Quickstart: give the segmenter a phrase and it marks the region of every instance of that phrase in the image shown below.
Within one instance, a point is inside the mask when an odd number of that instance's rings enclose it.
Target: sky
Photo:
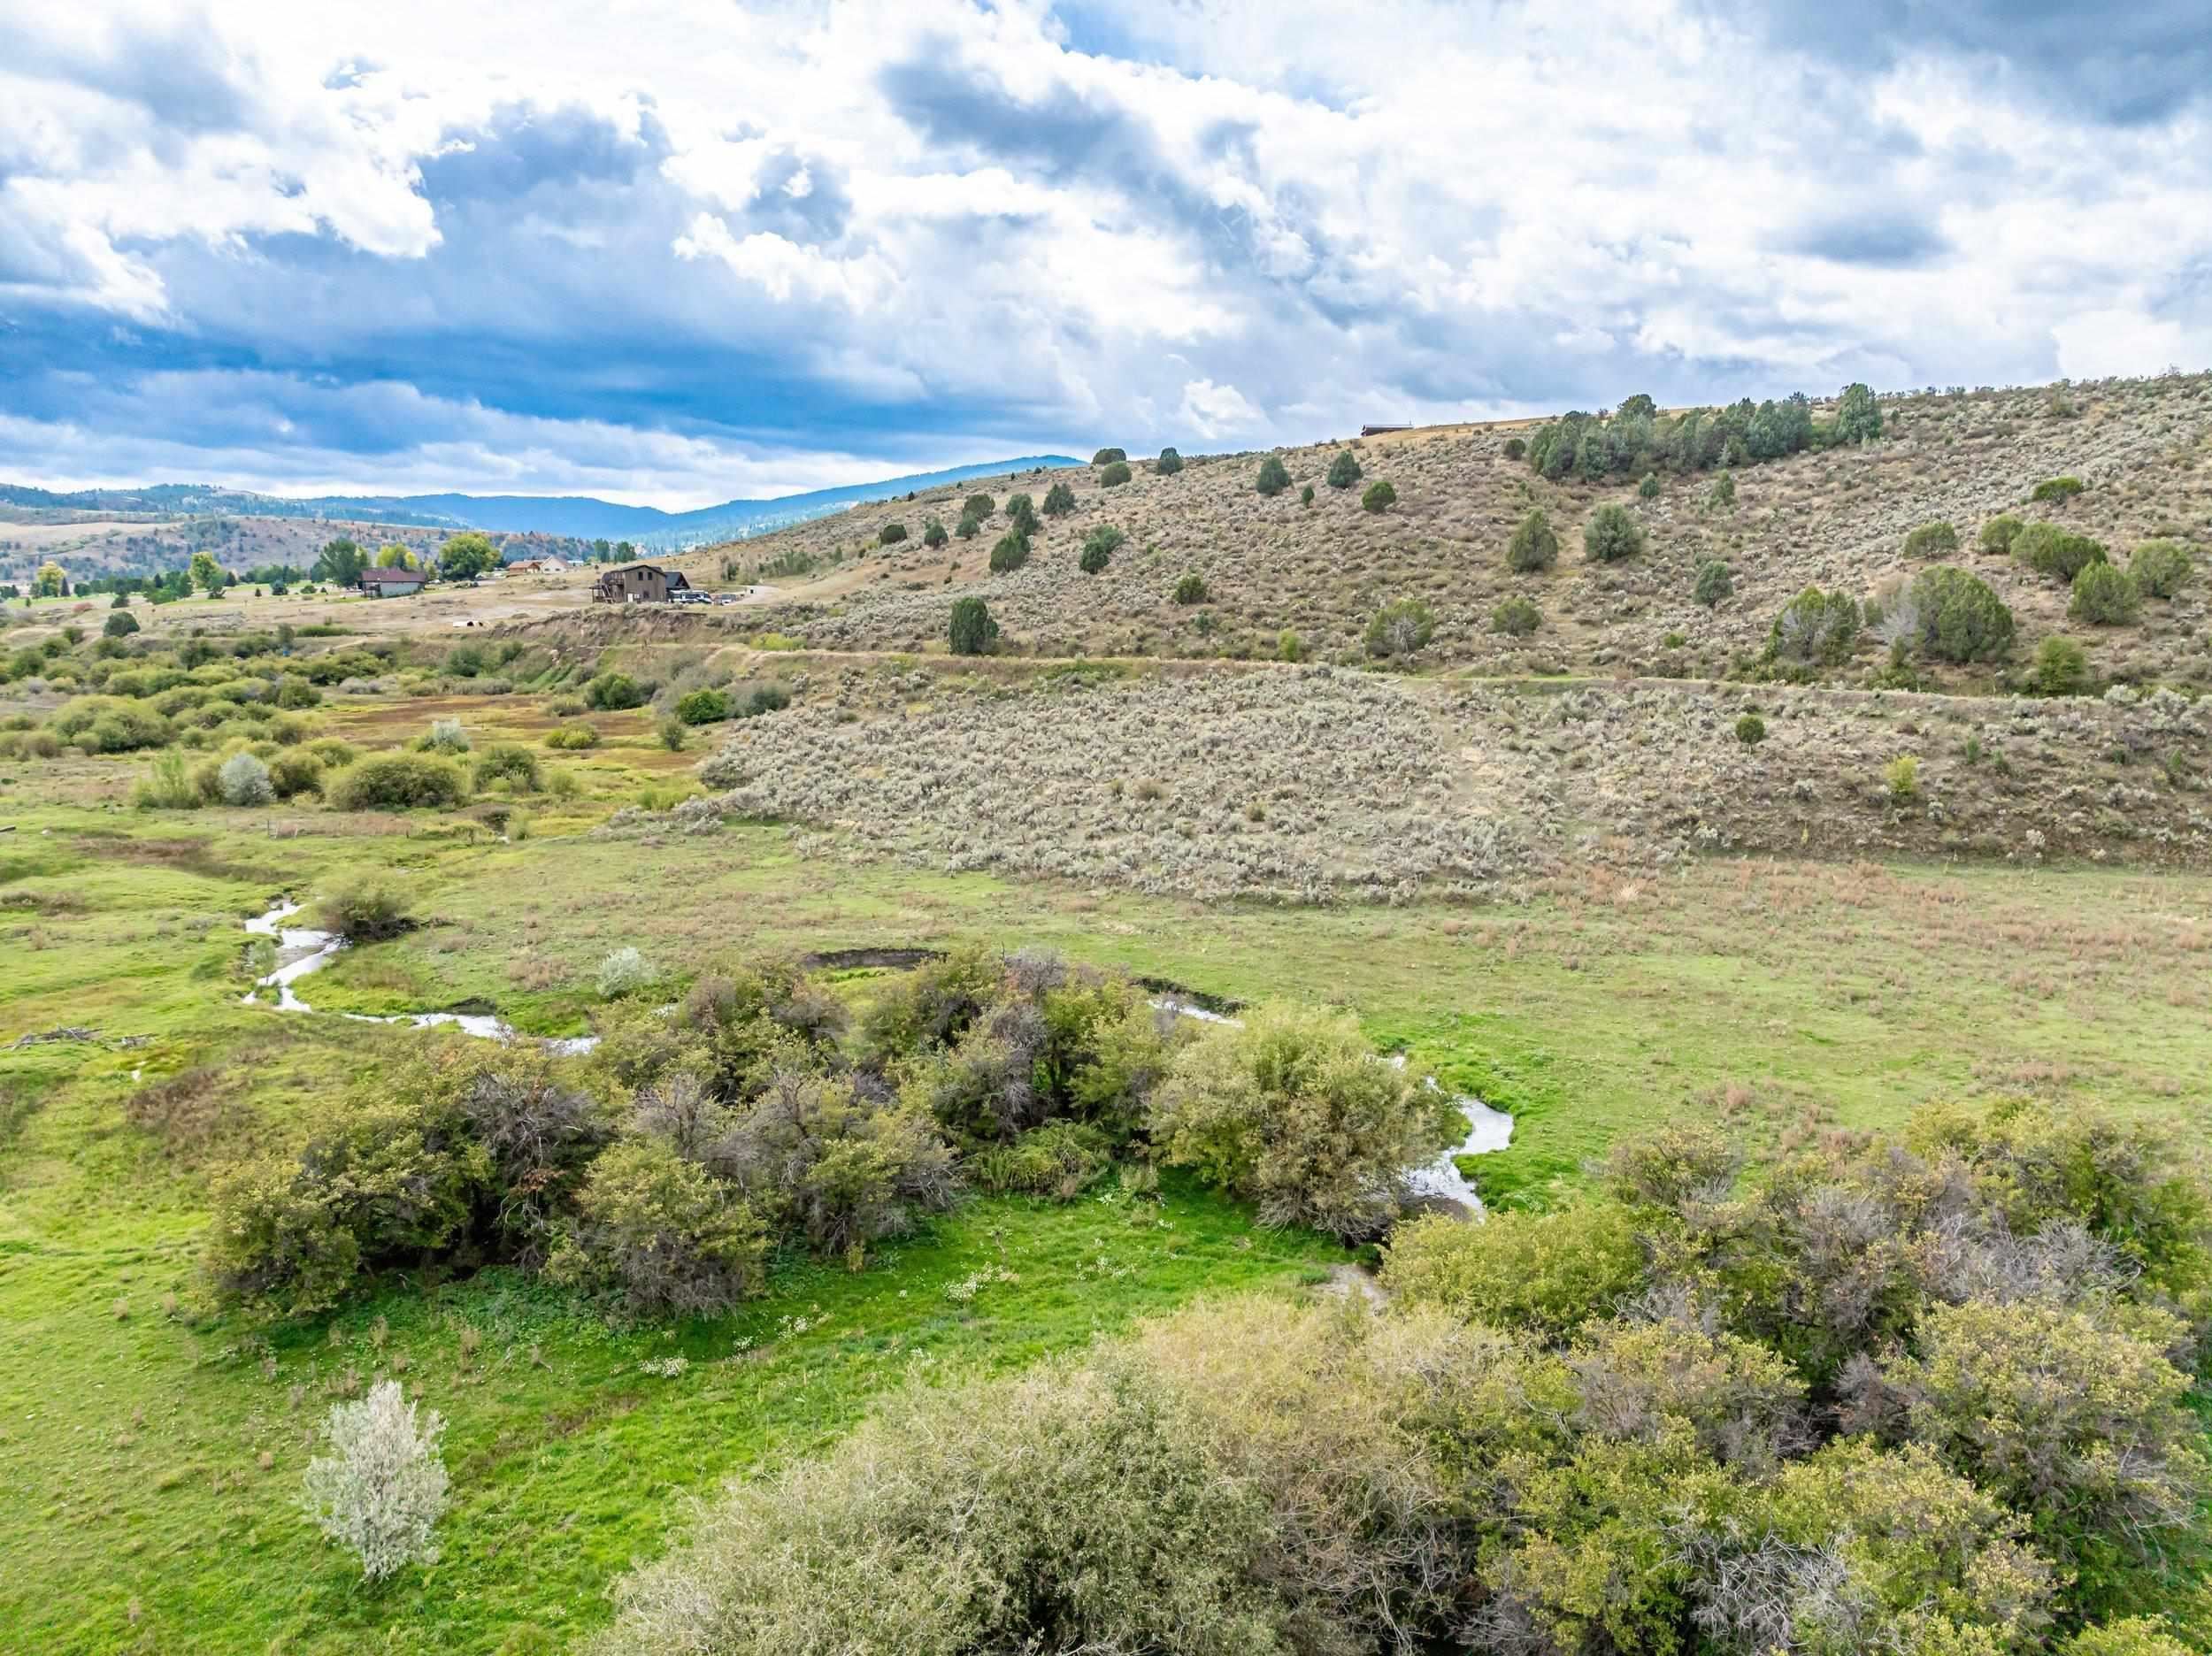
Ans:
[[[2124,9],[2053,0],[1634,0],[1535,4],[1419,0],[1130,0],[1084,3],[398,0],[111,4],[0,7],[0,479],[49,485],[192,480],[276,491],[575,493],[677,509],[1029,453],[1246,449],[1344,434],[1366,421],[1431,422],[1609,405],[1639,390],[1677,403],[1839,388],[2025,383],[2212,366],[2212,38],[2199,0],[2145,0]]]

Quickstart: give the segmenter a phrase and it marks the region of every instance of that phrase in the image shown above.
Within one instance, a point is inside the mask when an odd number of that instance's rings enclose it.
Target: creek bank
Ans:
[[[315,928],[283,926],[283,921],[300,912],[303,905],[280,898],[268,911],[244,923],[248,933],[274,939],[277,949],[277,966],[242,998],[244,1004],[259,1004],[263,990],[276,990],[275,1009],[309,1014],[314,1008],[297,995],[293,985],[329,962],[350,945],[343,936]],[[357,1022],[408,1024],[417,1028],[451,1026],[470,1037],[503,1040],[526,1039],[496,1015],[487,1012],[449,1010],[380,1016],[346,1013],[338,1015]],[[564,1055],[587,1054],[597,1045],[599,1037],[588,1035],[566,1038],[537,1038],[549,1051]]]
[[[263,991],[275,989],[279,1011],[312,1013],[312,1007],[298,996],[293,986],[339,955],[349,945],[343,936],[315,928],[284,926],[283,922],[302,911],[302,905],[280,897],[268,911],[244,923],[247,933],[276,941],[277,966],[242,998],[244,1004],[259,1004]],[[1465,1140],[1432,1163],[1409,1172],[1407,1184],[1418,1200],[1455,1204],[1479,1216],[1485,1212],[1479,1195],[1457,1165],[1456,1157],[1492,1153],[1508,1147],[1513,1131],[1513,1117],[1470,1095],[1456,1095],[1453,1101],[1469,1123]],[[470,1037],[503,1040],[527,1039],[492,1012],[446,1010],[378,1016],[350,1013],[338,1015],[355,1021],[427,1027],[451,1026]],[[1154,993],[1153,1007],[1195,1021],[1235,1026],[1240,1003],[1156,979],[1138,978],[1136,982]],[[833,951],[805,957],[808,964],[821,966],[916,964],[941,955],[941,950],[880,948]],[[558,1055],[577,1055],[593,1051],[601,1038],[588,1036],[538,1039],[546,1049]],[[1403,1066],[1402,1054],[1391,1061]]]

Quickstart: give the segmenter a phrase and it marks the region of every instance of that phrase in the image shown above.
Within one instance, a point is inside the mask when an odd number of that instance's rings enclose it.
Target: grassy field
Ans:
[[[2212,1061],[2212,878],[2177,873],[1712,859],[1651,877],[1571,866],[1533,884],[1524,904],[1302,908],[1200,904],[1121,889],[920,871],[780,826],[594,832],[620,804],[673,801],[695,784],[641,712],[592,716],[602,746],[554,760],[580,781],[573,799],[533,801],[531,837],[507,840],[467,814],[354,816],[313,809],[142,814],[123,806],[137,762],[64,757],[7,773],[0,866],[0,1647],[58,1651],[523,1651],[557,1648],[607,1616],[609,1584],[682,1533],[686,1496],[825,1442],[902,1377],[1016,1365],[1210,1289],[1304,1290],[1347,1256],[1318,1238],[1255,1230],[1247,1213],[1171,1181],[1158,1203],[1107,1187],[1071,1206],[979,1200],[852,1273],[789,1260],[744,1314],[669,1332],[615,1330],[532,1280],[499,1270],[449,1282],[402,1281],[334,1318],[266,1330],[204,1309],[195,1282],[210,1169],[243,1143],[283,1143],[421,1034],[333,1016],[480,1006],[540,1034],[588,1028],[598,961],[634,945],[675,985],[717,959],[877,946],[1039,945],[1240,1000],[1333,1001],[1517,1117],[1515,1146],[1472,1169],[1490,1200],[1542,1202],[1621,1132],[1689,1113],[1719,1116],[1750,1144],[1898,1119],[1922,1100],[2016,1091],[2096,1100],[2126,1111],[2188,1112]],[[299,1478],[324,1409],[388,1373],[446,1415],[456,1498],[442,1563],[371,1592],[294,1511]],[[302,986],[315,1016],[238,1004],[259,969],[241,924],[281,893],[308,899],[361,869],[388,870],[426,923],[405,939],[353,950]],[[325,708],[326,731],[375,745],[459,712],[482,737],[535,738],[550,720],[527,698],[415,697]]]

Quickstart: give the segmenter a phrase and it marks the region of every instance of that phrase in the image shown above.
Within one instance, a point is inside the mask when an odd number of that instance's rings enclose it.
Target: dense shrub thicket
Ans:
[[[804,1649],[878,1654],[1023,1650],[1556,1656],[2185,1656],[2212,1630],[2206,1502],[2212,1477],[2188,1390],[2212,1304],[2212,1199],[2170,1134],[2077,1108],[1927,1109],[1893,1139],[1837,1131],[1748,1173],[1717,1133],[1682,1127],[1617,1146],[1594,1191],[1556,1211],[1402,1225],[1387,1246],[1382,1315],[1248,1299],[1200,1307],[1011,1379],[913,1388],[823,1459],[738,1484],[704,1511],[689,1545],[627,1580],[600,1656],[680,1649],[754,1656]],[[1210,1154],[1245,1157],[1244,1113],[1227,1134],[1201,1134]],[[1209,1097],[1250,1086],[1242,1069]]]
[[[1120,1154],[1138,1151],[1253,1200],[1271,1220],[1311,1224],[1351,1238],[1376,1235],[1402,1211],[1408,1168],[1431,1160],[1465,1130],[1440,1091],[1376,1055],[1348,1018],[1264,1010],[1242,1027],[1194,1028],[1156,1009],[1128,979],[1070,968],[1050,955],[954,953],[886,985],[851,1031],[844,1002],[794,967],[775,963],[701,974],[672,1010],[654,993],[618,993],[656,977],[630,950],[608,957],[627,974],[595,1014],[602,1041],[587,1063],[528,1048],[451,1042],[369,1084],[302,1152],[245,1162],[219,1181],[208,1271],[225,1299],[288,1317],[326,1308],[384,1267],[459,1269],[502,1260],[535,1267],[633,1316],[713,1313],[757,1291],[777,1249],[805,1250],[861,1265],[872,1245],[955,1201],[967,1183],[1071,1198]],[[365,939],[408,923],[388,887],[342,892],[326,908],[326,924]]]
[[[1587,482],[1666,472],[1682,473],[1778,458],[1803,450],[1863,441],[1880,434],[1882,420],[1878,402],[1863,384],[1845,387],[1833,420],[1816,420],[1809,399],[1801,395],[1754,405],[1748,398],[1725,408],[1694,409],[1678,415],[1659,414],[1649,395],[1631,396],[1613,415],[1571,412],[1537,429],[1527,441],[1525,454],[1531,468],[1553,481],[1574,479]]]

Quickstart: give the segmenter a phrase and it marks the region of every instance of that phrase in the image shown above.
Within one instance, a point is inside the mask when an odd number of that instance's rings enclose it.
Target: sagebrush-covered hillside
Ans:
[[[904,650],[943,646],[951,597],[980,592],[1001,627],[1002,648],[1025,653],[1276,657],[1286,630],[1307,657],[1363,656],[1369,624],[1384,605],[1416,598],[1431,610],[1434,630],[1419,659],[1494,672],[1631,672],[1709,677],[1754,670],[1782,606],[1810,585],[1884,607],[1915,574],[1943,563],[1985,579],[2015,616],[2016,638],[2004,659],[1961,666],[1922,660],[1913,668],[1930,686],[1981,686],[2024,676],[2042,638],[2060,632],[2084,645],[2094,678],[2212,684],[2205,608],[2212,586],[2212,377],[2172,375],[2154,380],[1884,398],[1880,437],[1727,468],[1734,500],[1712,470],[1593,483],[1548,480],[1509,449],[1532,434],[1531,423],[1440,428],[1281,451],[1290,486],[1270,497],[1256,488],[1263,456],[1191,456],[1171,475],[1139,458],[1127,482],[1108,487],[1103,468],[990,480],[926,499],[881,503],[723,550],[732,574],[763,570],[792,581],[772,624],[818,646]],[[2177,540],[2200,567],[2171,597],[2145,595],[2131,619],[2115,625],[2069,617],[2070,589],[1978,540],[1985,525],[2005,514],[2093,538],[2122,568],[2142,541]],[[1022,567],[992,573],[1010,494],[1025,490],[1038,504],[1056,480],[1072,485],[1073,510],[1041,518]],[[1602,506],[1624,508],[1641,534],[1641,549],[1615,563],[1586,559],[1583,530]],[[1559,545],[1550,569],[1516,573],[1506,556],[1516,527],[1532,509],[1544,511]],[[1832,682],[1859,683],[1891,663],[1878,625],[1864,627],[1847,659],[1798,670]],[[1081,547],[1102,525],[1125,536],[1095,574],[1079,568]],[[1517,598],[1534,607],[1535,630],[1518,636],[1496,629],[1497,607]],[[995,509],[971,540],[955,534],[964,499],[988,492]],[[1695,597],[1700,569],[1724,563],[1732,591],[1709,608]],[[1909,551],[1906,538],[1923,525],[1948,523],[1957,548]],[[1331,487],[1329,470],[1344,451],[1358,463],[1359,480]],[[2038,502],[2038,484],[2078,478],[2080,492]],[[1369,511],[1363,495],[1378,480],[1390,483],[1395,502]],[[933,518],[949,533],[941,547],[924,544]],[[907,534],[880,544],[892,523]]]

